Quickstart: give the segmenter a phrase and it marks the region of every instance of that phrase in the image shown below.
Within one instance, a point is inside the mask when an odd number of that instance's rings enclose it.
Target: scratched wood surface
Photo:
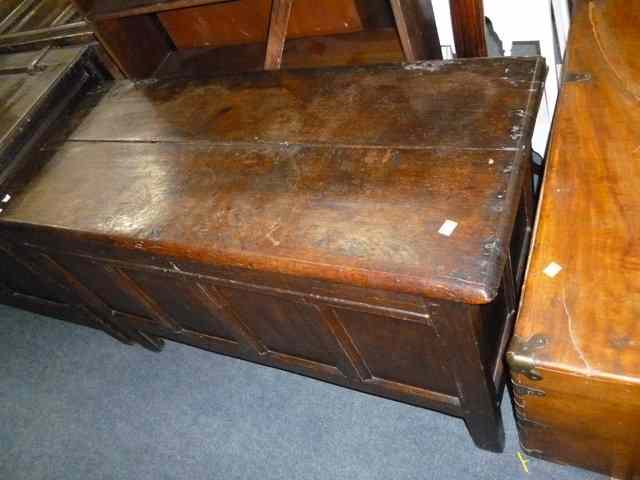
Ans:
[[[640,170],[640,58],[637,54],[640,43],[640,3],[615,0],[608,1],[577,1],[558,115],[555,123],[532,256],[524,289],[523,300],[511,347],[512,365],[517,370],[535,368],[543,379],[535,380],[515,371],[514,382],[527,388],[513,388],[519,395],[522,444],[532,453],[564,463],[570,463],[607,473],[619,478],[637,478],[640,473],[640,347],[640,290],[638,230],[640,226],[638,183]],[[543,273],[552,261],[563,268],[554,278]],[[532,395],[528,388],[538,389],[545,395]]]
[[[74,115],[63,136],[51,140],[51,162],[4,211],[3,221],[59,226],[73,230],[174,245],[205,253],[211,258],[257,269],[320,277],[334,281],[480,303],[491,301],[499,288],[508,243],[522,185],[526,143],[530,135],[542,67],[538,59],[489,59],[470,62],[431,63],[416,67],[391,66],[318,71],[306,70],[195,80],[169,80],[148,84],[118,83],[110,91],[90,94]],[[450,238],[437,233],[447,218],[460,224]]]

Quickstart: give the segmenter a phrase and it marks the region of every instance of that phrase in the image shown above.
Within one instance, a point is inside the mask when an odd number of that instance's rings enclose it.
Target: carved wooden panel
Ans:
[[[126,270],[126,272],[150,298],[154,299],[158,307],[176,323],[184,329],[228,340],[235,340],[232,328],[225,322],[221,306],[216,303],[209,292],[203,292],[196,281],[186,281],[172,276],[156,275],[134,270]]]
[[[125,342],[129,342],[127,338],[104,322],[96,315],[84,306],[81,298],[76,295],[71,286],[67,282],[63,281],[51,271],[48,257],[30,249],[15,246],[3,245],[0,249],[0,298],[3,303],[43,315],[65,320],[103,330],[119,340]]]
[[[34,266],[29,260],[28,252],[21,250],[18,254],[12,249],[0,247],[0,278],[3,286],[9,291],[15,294],[29,296],[50,302],[63,303],[67,303],[68,300],[62,287],[56,285],[45,277],[38,267]]]
[[[149,312],[141,303],[132,298],[130,294],[116,282],[114,278],[105,268],[103,264],[80,257],[63,255],[51,255],[51,258],[62,268],[72,275],[76,279],[87,289],[96,296],[107,306],[111,309],[116,311],[141,317],[151,319]]]
[[[362,360],[374,378],[428,390],[433,390],[451,395],[457,395],[457,389],[451,375],[438,351],[439,340],[433,327],[427,324],[340,308],[334,308],[337,317],[346,330]]]
[[[217,47],[221,46],[264,42],[266,37],[272,0],[241,0],[237,1],[182,9],[159,13],[158,17],[178,48]],[[287,38],[294,38],[360,31],[363,27],[355,0],[324,0],[320,2],[294,2],[292,14],[287,33]]]
[[[336,355],[337,345],[323,324],[319,310],[314,306],[303,301],[287,300],[271,295],[224,287],[219,289],[241,319],[269,351],[279,353],[333,367],[337,367],[338,361]]]
[[[240,281],[177,270],[161,269],[69,254],[49,253],[42,255],[50,258],[83,292],[77,293],[96,311],[102,311],[113,325],[136,336],[141,332],[161,336],[314,376],[348,384],[371,392],[400,397],[406,396],[456,405],[457,390],[452,374],[447,368],[436,329],[421,305],[413,304],[409,310],[374,305],[352,298],[346,299]]]

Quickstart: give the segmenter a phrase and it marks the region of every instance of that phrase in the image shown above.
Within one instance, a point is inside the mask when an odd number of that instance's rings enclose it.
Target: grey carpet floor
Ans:
[[[119,344],[101,332],[0,306],[0,479],[63,479],[67,480],[108,479],[350,479],[602,479],[606,477],[569,467],[529,459],[527,475],[517,457],[518,444],[509,400],[503,403],[508,443],[504,454],[485,453],[473,446],[462,421],[433,412],[341,388],[307,378],[169,342],[161,354]]]

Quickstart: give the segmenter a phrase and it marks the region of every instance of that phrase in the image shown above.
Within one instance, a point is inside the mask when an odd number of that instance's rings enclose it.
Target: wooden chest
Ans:
[[[523,293],[523,301],[508,356],[512,371],[513,395],[522,447],[528,454],[597,471],[622,479],[640,479],[640,301],[640,255],[638,239],[640,156],[640,64],[637,53],[640,42],[640,3],[614,0],[610,1],[577,2],[565,70],[565,80],[555,123],[532,255]]]
[[[463,417],[477,446],[499,452],[505,440],[498,406],[504,383],[503,361],[528,242],[532,211],[529,144],[545,69],[542,60],[535,59],[490,59],[318,70],[298,70],[209,78],[177,78],[134,83],[123,81],[96,87],[63,115],[38,148],[30,149],[31,166],[1,187],[10,196],[0,216],[4,294],[6,302],[63,317],[90,319],[121,339],[160,349],[162,337],[292,371],[356,389]]]

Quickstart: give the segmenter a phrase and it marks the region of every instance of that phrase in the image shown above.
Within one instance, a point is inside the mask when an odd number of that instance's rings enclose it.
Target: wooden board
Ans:
[[[159,19],[167,30],[177,48],[217,47],[231,45],[259,43],[266,40],[272,0],[240,0],[234,2],[183,9],[160,13]],[[286,37],[289,39],[307,36],[319,36],[361,31],[363,26],[355,0],[325,0],[321,2],[294,2]]]
[[[385,65],[356,68],[310,69],[276,73],[256,73],[215,78],[168,79],[148,84],[122,83],[97,104],[90,101],[98,96],[87,98],[88,116],[74,130],[69,139],[76,141],[113,140],[121,141],[210,142],[250,142],[258,144],[321,144],[355,146],[395,146],[403,148],[422,148],[441,147],[516,151],[521,145],[530,121],[527,109],[534,105],[539,72],[545,67],[535,59],[486,59],[472,64],[454,61],[427,62],[416,66]],[[425,123],[426,119],[444,117],[446,121]]]
[[[317,68],[339,66],[390,63],[402,63],[404,56],[395,29],[384,29],[386,30],[367,31],[331,36],[293,39],[286,42],[283,57],[282,68]],[[213,49],[203,48],[174,51],[158,69],[153,76],[164,77],[210,76],[262,70],[264,66],[265,44],[246,45],[222,47]]]
[[[636,478],[640,473],[640,402],[640,332],[637,319],[640,313],[640,283],[637,236],[640,202],[637,194],[640,163],[640,61],[637,52],[640,47],[640,3],[614,1],[577,1],[558,113],[554,125],[533,252],[524,289],[523,301],[511,349],[514,381],[518,384],[521,440],[527,452],[552,460],[592,469],[620,478]],[[552,278],[544,272],[552,262],[563,268]],[[532,368],[542,379],[536,380],[527,377]]]

